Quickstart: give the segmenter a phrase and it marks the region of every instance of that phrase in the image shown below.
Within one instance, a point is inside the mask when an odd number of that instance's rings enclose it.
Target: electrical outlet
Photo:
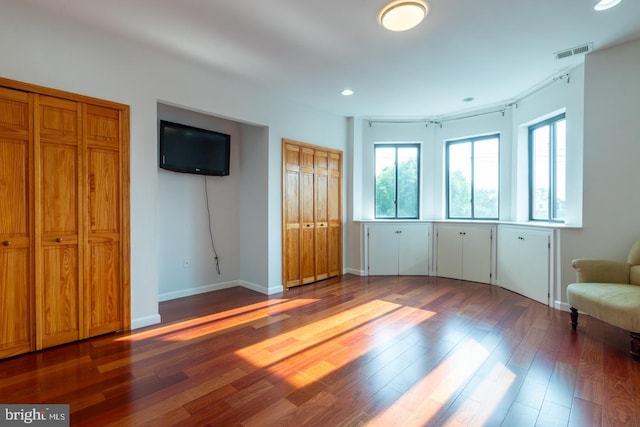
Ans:
[[[191,266],[191,259],[189,258],[184,258],[183,261],[183,268],[190,268]]]

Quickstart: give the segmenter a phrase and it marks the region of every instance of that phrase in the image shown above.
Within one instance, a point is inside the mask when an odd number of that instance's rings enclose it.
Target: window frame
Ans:
[[[565,112],[533,124],[528,127],[528,166],[529,170],[528,177],[529,193],[528,197],[529,207],[529,221],[536,222],[564,223],[566,219],[557,219],[557,213],[558,207],[556,203],[557,185],[557,139],[556,124],[560,121],[565,120],[565,151],[566,149],[566,114]],[[549,125],[550,132],[549,139],[549,165],[548,163],[549,175],[548,204],[547,209],[548,219],[542,219],[534,218],[534,176],[533,135],[536,130]]]
[[[374,212],[374,218],[380,220],[408,220],[420,218],[421,202],[421,165],[422,143],[418,142],[385,142],[383,143],[374,143],[373,155],[374,159],[374,202],[373,206]],[[417,151],[416,160],[417,160],[416,169],[416,216],[398,217],[398,148],[416,147]],[[377,207],[378,195],[376,190],[378,174],[377,173],[377,148],[394,148],[395,159],[394,166],[395,179],[394,192],[394,217],[379,217],[377,213]]]
[[[493,220],[499,220],[500,204],[500,158],[501,154],[500,145],[501,141],[500,132],[489,134],[452,140],[445,141],[445,194],[446,218],[450,220],[470,220],[474,221]],[[475,213],[475,186],[474,182],[475,172],[475,143],[479,141],[489,140],[490,139],[497,139],[498,143],[498,162],[497,197],[498,203],[497,210],[498,216],[494,217],[477,217]],[[451,217],[450,195],[450,147],[461,143],[471,143],[471,216],[467,217]]]

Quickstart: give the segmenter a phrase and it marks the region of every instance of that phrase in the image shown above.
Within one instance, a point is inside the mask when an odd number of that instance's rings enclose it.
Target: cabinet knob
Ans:
[[[520,240],[525,240],[525,238],[520,236],[517,238]]]
[[[58,237],[57,239],[56,237],[56,242],[60,243],[61,241],[62,243],[63,239],[62,237]]]
[[[2,244],[3,246],[7,247],[11,245],[11,241],[5,240],[7,241],[3,241]]]

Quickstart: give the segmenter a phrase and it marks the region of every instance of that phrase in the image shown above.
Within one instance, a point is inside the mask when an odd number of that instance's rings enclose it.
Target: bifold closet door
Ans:
[[[86,328],[86,336],[94,336],[122,329],[123,325],[122,295],[121,270],[121,238],[122,222],[121,189],[127,187],[120,182],[122,174],[121,145],[121,119],[119,110],[87,105],[85,109],[86,161],[85,187],[84,191],[88,201],[85,230],[87,238],[87,248],[85,254],[84,301],[83,305]]]
[[[129,124],[129,106],[5,79],[0,77],[0,359],[111,332],[130,329],[130,295]]]
[[[315,260],[315,276],[316,280],[322,280],[329,277],[329,215],[328,209],[329,195],[328,197],[329,186],[328,161],[329,157],[326,151],[315,150],[314,154],[315,160]]]
[[[0,158],[2,162],[0,170],[0,354],[1,358],[31,351],[35,348],[34,332],[35,334],[33,262],[34,240],[32,228],[34,218],[31,209],[33,185],[33,152],[30,141],[31,136],[32,96],[27,93],[4,88],[0,88]]]
[[[283,152],[283,208],[282,212],[283,216],[283,285],[285,289],[302,284],[300,278],[300,242],[301,238],[300,229],[300,147],[296,145],[283,143]]]
[[[78,340],[83,336],[81,303],[82,299],[82,234],[81,226],[83,206],[78,184],[82,178],[82,162],[83,152],[81,146],[82,123],[81,118],[81,103],[45,96],[35,95],[35,155],[36,171],[35,201],[37,262],[36,267],[36,308],[37,312],[36,331],[38,349]]]
[[[288,288],[321,280],[341,274],[342,238],[341,205],[341,152],[288,140],[282,140],[283,160],[282,196],[283,202],[283,288]]]
[[[301,147],[300,187],[301,245],[300,253],[301,265],[301,283],[306,284],[316,281],[315,276],[315,205],[314,201],[315,175],[315,161],[314,150],[306,147]]]
[[[342,274],[342,193],[342,181],[341,177],[342,165],[342,160],[341,153],[328,152],[328,180],[327,201],[328,223],[328,276],[331,277],[337,276]]]

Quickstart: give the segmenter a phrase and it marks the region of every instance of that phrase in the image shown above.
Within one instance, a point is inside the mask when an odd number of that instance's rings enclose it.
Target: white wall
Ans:
[[[241,221],[255,219],[250,231],[267,226],[256,233],[243,231],[244,223],[239,225],[241,259],[246,248],[253,259],[242,259],[239,263],[237,280],[256,284],[271,294],[281,290],[281,253],[280,140],[284,137],[344,150],[346,146],[346,119],[318,111],[248,85],[244,81],[182,61],[173,59],[156,52],[66,21],[59,16],[22,2],[0,0],[0,52],[2,59],[0,74],[4,77],[122,103],[131,106],[131,304],[132,326],[139,327],[159,321],[158,309],[159,289],[159,241],[163,232],[159,225],[159,175],[157,163],[157,102],[160,101],[241,123],[270,129],[250,131],[248,147],[241,149],[241,156],[250,166],[240,165],[240,191],[255,191],[240,196],[239,207],[251,211],[240,213]],[[259,147],[252,158],[251,144],[262,138],[267,138],[266,147]]]
[[[225,133],[231,135],[230,174],[223,177],[186,174],[160,169],[158,175],[159,280],[159,296],[161,301],[236,285],[240,274],[240,183],[242,162],[240,154],[243,143],[240,123],[213,116],[159,103],[157,108],[159,120],[166,120]],[[220,274],[217,272],[213,245],[218,255]],[[209,213],[206,206],[205,180],[209,201]],[[266,139],[261,142],[265,149],[268,145]],[[213,244],[209,231],[209,220],[213,237]],[[190,264],[187,269],[183,264],[186,259]]]
[[[584,117],[584,165],[583,228],[574,230],[564,230],[562,234],[562,264],[566,267],[562,279],[562,297],[565,302],[566,285],[576,277],[569,265],[573,258],[589,257],[625,260],[629,250],[633,243],[640,238],[640,197],[638,187],[640,180],[640,139],[638,132],[638,121],[640,111],[640,39],[622,45],[593,53],[587,56],[585,64]]]

